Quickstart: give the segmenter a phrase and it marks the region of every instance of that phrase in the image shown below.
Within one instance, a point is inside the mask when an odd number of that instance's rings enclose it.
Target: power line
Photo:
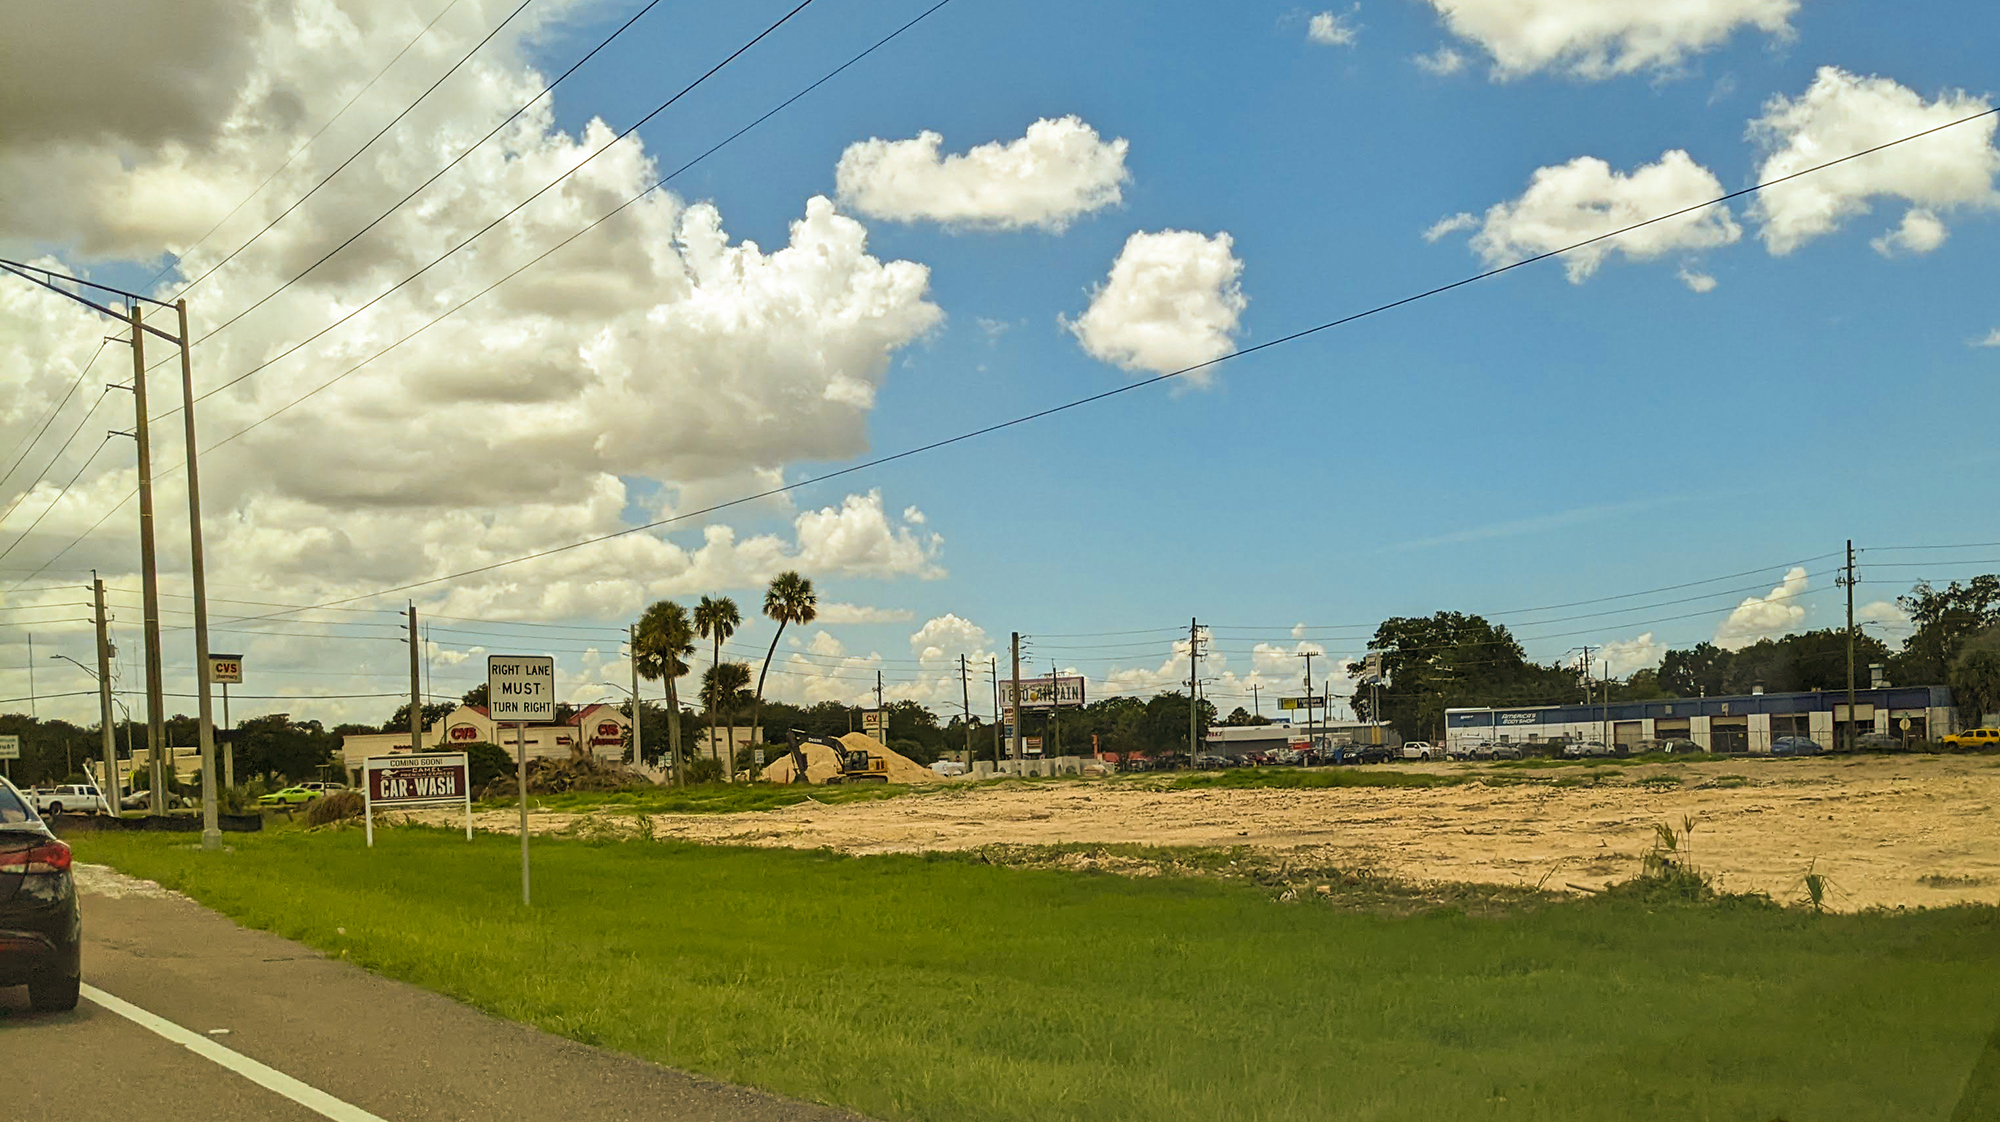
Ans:
[[[1998,106],[1703,201],[1683,207],[1508,264],[1496,266],[1464,278],[1305,328],[1208,360],[876,458],[694,510],[555,547],[424,580],[402,584],[373,593],[332,600],[321,606],[333,606],[448,582],[553,555],[765,499],[916,456],[1055,415],[1292,342],[1401,307],[1656,224],[1702,210],[1960,125],[2000,113]]]
[[[405,108],[323,178],[243,243],[179,290],[177,298],[183,297],[196,286],[225,265],[293,212],[357,159],[399,123],[466,62],[527,8],[535,0],[523,0],[519,5]]]
[[[6,481],[45,433],[50,425],[77,390],[110,340],[105,339],[100,341],[98,349],[63,396],[57,402],[42,421],[35,434],[21,445],[17,456],[4,473],[0,473],[0,487],[4,487]]]
[[[264,180],[194,242],[174,257],[174,261],[162,267],[146,284],[149,289],[210,237],[267,187],[355,104],[364,95],[457,4],[458,0],[448,0],[445,6],[317,130],[294,150]]]
[[[172,304],[145,295],[66,274],[58,273],[39,265],[4,258],[0,258],[0,267],[19,272],[40,274],[52,288],[53,281],[60,280],[123,297],[129,300],[147,303],[168,309]]]
[[[531,98],[524,102],[484,136],[462,150],[434,174],[360,229],[298,273],[206,334],[199,342],[218,334],[289,288],[366,234],[454,168],[475,150],[506,128],[658,4],[662,0],[650,0],[640,10]]]
[[[42,511],[29,526],[20,533],[4,550],[0,550],[1,560],[30,535],[53,510],[60,504],[83,473],[102,451],[112,438],[108,434],[90,455],[86,457],[55,497]],[[0,517],[0,521],[4,521],[4,517]]]
[[[41,470],[35,482],[22,490],[4,512],[0,512],[0,524],[4,522],[20,505],[35,488],[45,481],[48,473],[65,452],[69,449],[109,392],[107,389],[97,399],[58,449]],[[4,552],[0,552],[0,557],[4,557]],[[103,447],[100,443],[99,450]]]
[[[622,141],[780,27],[816,0],[802,0],[796,7],[610,140],[433,260],[375,296],[353,308],[319,330],[252,368],[198,395],[196,401],[204,400],[243,381],[306,347],[421,277],[590,164],[595,158]],[[178,410],[169,410],[160,417],[169,416]]]

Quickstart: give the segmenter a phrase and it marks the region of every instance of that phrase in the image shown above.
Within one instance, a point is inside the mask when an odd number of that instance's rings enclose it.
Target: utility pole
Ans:
[[[186,301],[180,298],[175,305],[178,316],[180,361],[184,396],[183,414],[189,512],[190,553],[195,637],[197,649],[198,739],[202,773],[203,850],[219,850],[221,845],[219,832],[212,690],[209,669],[210,654],[205,583],[204,537],[200,505],[195,410],[196,401],[191,372],[190,335]]]
[[[31,631],[27,635],[28,663],[27,667],[30,687],[31,719],[38,721],[38,708],[36,700],[37,691],[34,673],[35,665],[33,636]]]
[[[1198,671],[1199,641],[1198,620],[1191,616],[1190,631],[1190,663],[1189,756],[1188,763],[1190,770],[1194,769],[1197,760],[1198,692],[1199,675]]]
[[[1260,693],[1261,685],[1257,683],[1252,683],[1251,687],[1253,694],[1253,715],[1261,716],[1260,697]]]
[[[876,674],[877,679],[875,690],[877,697],[877,710],[879,716],[883,708],[883,682],[882,673],[879,669]],[[883,727],[879,727],[878,731],[882,733],[885,740],[887,736],[886,720],[884,720]]]
[[[162,758],[165,747],[159,594],[155,543],[148,407],[145,384],[144,331],[139,303],[130,304],[135,407],[142,574],[144,653],[149,760],[149,814],[162,818],[166,813],[166,774]]]
[[[994,766],[998,769],[1002,756],[1002,720],[1000,704],[999,681],[997,670],[997,655],[990,658],[989,674],[993,695],[993,712]]]
[[[631,653],[630,662],[631,678],[633,763],[638,764],[643,763],[642,716],[642,704],[639,689],[639,675],[637,670],[636,625],[628,625],[628,643]]]
[[[413,600],[406,600],[410,662],[410,699],[409,726],[412,739],[412,753],[423,752],[422,713],[419,672],[419,655],[417,621]]]
[[[1304,686],[1306,693],[1308,728],[1308,746],[1317,746],[1314,737],[1314,714],[1312,706],[1313,695],[1311,679],[1311,664],[1315,652],[1308,650],[1300,652],[1306,663],[1304,678]]]
[[[1845,575],[1847,632],[1846,639],[1848,733],[1847,747],[1851,750],[1855,747],[1858,728],[1856,709],[1854,599],[1855,575],[1855,552],[1850,538],[1846,545],[1846,571]]]
[[[110,671],[110,651],[104,584],[93,571],[93,583],[98,679],[102,732],[103,771],[100,792],[106,799],[108,813],[116,815],[120,808],[120,786],[117,777]]]
[[[973,753],[971,718],[969,703],[969,682],[967,674],[967,657],[962,653],[960,659],[961,671],[962,700],[965,716],[966,765],[969,772],[971,768]]]
[[[1011,632],[1012,673],[1012,730],[1010,748],[1012,761],[1018,766],[1022,756],[1022,715],[1020,677],[1020,632]]]

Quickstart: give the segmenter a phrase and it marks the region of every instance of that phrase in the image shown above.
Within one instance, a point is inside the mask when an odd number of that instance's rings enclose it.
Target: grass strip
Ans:
[[[661,844],[536,841],[536,907],[518,906],[518,844],[506,836],[395,828],[366,851],[356,830],[231,836],[232,851],[210,854],[171,838],[133,834],[79,837],[77,857],[163,882],[245,923],[546,1030],[706,1074],[895,1120],[1463,1120],[1950,1120],[1990,1032],[2000,985],[2000,909],[1820,916],[1748,902],[1684,907],[1621,892],[1484,912],[1430,907],[1403,916],[1352,905],[1345,884],[1280,895],[1272,884],[1199,876],[1136,877],[988,864],[971,857],[874,856]]]

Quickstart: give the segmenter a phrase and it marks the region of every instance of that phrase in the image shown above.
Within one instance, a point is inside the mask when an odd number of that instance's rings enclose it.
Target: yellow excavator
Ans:
[[[851,749],[837,739],[813,735],[791,728],[787,733],[787,743],[794,766],[793,783],[810,783],[807,758],[800,745],[806,743],[820,744],[832,751],[838,770],[825,781],[828,786],[851,782],[888,782],[887,759],[862,749]]]

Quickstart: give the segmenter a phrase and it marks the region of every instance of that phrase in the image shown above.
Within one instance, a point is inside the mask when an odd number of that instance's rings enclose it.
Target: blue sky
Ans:
[[[637,208],[466,314],[204,463],[214,588],[280,605],[322,602],[577,540],[682,507],[824,472],[1126,385],[1163,367],[1126,369],[1085,346],[1126,265],[1233,323],[1179,347],[1247,347],[1459,279],[1502,261],[1620,222],[1754,183],[1783,152],[1817,160],[1995,103],[1991,58],[2000,12],[1963,5],[1711,0],[1673,7],[1593,0],[1371,0],[1339,6],[953,1],[896,41],[680,177],[671,190],[774,259],[799,224],[818,237],[860,222],[866,254],[833,248],[837,284],[771,268],[738,290],[709,275],[701,304],[679,290],[681,210]],[[1584,644],[1622,643],[1638,662],[1669,645],[1838,622],[1830,556],[1851,536],[1862,549],[1864,605],[1917,580],[1971,575],[1995,549],[1904,551],[1892,547],[1994,541],[1994,455],[1976,421],[1994,413],[2000,320],[1991,262],[2000,258],[2000,159],[1990,118],[1803,182],[1576,265],[1552,260],[1154,386],[795,493],[669,529],[682,555],[597,549],[574,573],[527,567],[424,591],[431,612],[620,628],[650,595],[728,592],[750,609],[779,556],[835,559],[813,575],[824,600],[898,614],[793,636],[851,694],[879,663],[893,683],[1033,633],[1037,652],[1144,691],[1179,680],[1167,643],[1192,615],[1215,625],[1236,687],[1306,639],[1346,656],[1383,617],[1463,609],[1510,623],[1544,661]],[[194,241],[429,18],[381,0],[342,0],[360,29],[316,38],[252,26],[227,2],[190,8],[185,32],[218,49],[212,102],[178,106],[180,76],[83,56],[117,46],[86,37],[48,51],[48,66],[133,70],[132,85],[45,104],[0,151],[0,247],[130,282],[168,251],[190,255],[182,279],[261,226],[474,43],[512,4],[465,2],[206,247]],[[731,5],[660,4],[556,92],[552,119],[487,150],[400,216],[197,358],[204,386],[260,361],[470,233],[539,183],[593,119],[621,130],[792,6],[752,0]],[[638,3],[545,2],[416,114],[193,298],[201,332],[392,201],[455,150],[638,10]],[[923,194],[875,204],[839,191],[835,169],[873,138],[899,153],[930,131],[944,157],[1011,144],[1068,117],[1123,174],[1060,220],[940,221]],[[819,0],[639,132],[657,169],[676,168],[929,5]],[[474,260],[203,407],[208,439],[273,410],[473,284],[577,227],[649,177],[622,148],[593,163],[574,214],[554,195],[483,240]],[[82,480],[18,554],[46,558],[131,488],[123,464],[63,454],[46,474]],[[387,646],[320,639],[254,656],[279,672],[358,692]],[[89,352],[100,328],[20,300],[0,306],[16,354]],[[839,518],[815,554],[795,516],[879,491],[883,547],[936,545],[887,565]],[[74,377],[65,366],[0,362],[25,408],[0,417],[0,437],[22,433]],[[64,558],[133,586],[129,519],[119,517]],[[77,150],[125,171],[131,196],[57,189]],[[1060,161],[985,188],[1012,200],[1084,174]],[[845,412],[814,403],[855,368],[873,399]],[[922,290],[868,289],[899,261],[929,270]],[[1524,611],[1742,573],[1730,580],[1579,608]],[[546,466],[509,501],[488,484],[517,463]],[[292,88],[303,115],[274,125],[260,89]],[[740,549],[705,567],[695,551],[725,527]],[[1216,260],[1239,269],[1240,313],[1212,277]],[[565,649],[565,675],[622,673]],[[163,541],[177,539],[172,476],[161,491]],[[156,101],[183,138],[183,148],[157,144]],[[769,634],[754,620],[733,654],[759,654]],[[1196,314],[1140,326],[1186,336]],[[705,308],[738,327],[690,333]],[[1743,599],[1781,588],[1779,599],[1732,618]],[[838,203],[802,224],[815,195]]]
[[[1169,625],[1193,615],[1225,622],[1357,621],[1444,608],[1494,611],[1678,583],[1811,556],[1840,546],[1979,541],[1994,527],[1962,487],[1993,472],[1982,441],[1952,438],[1949,417],[1991,412],[1997,351],[1967,346],[2000,321],[1990,288],[2000,224],[1968,213],[1935,253],[1887,260],[1867,245],[1898,213],[1888,199],[1869,215],[1778,259],[1747,237],[1699,260],[1721,283],[1700,295],[1675,281],[1675,261],[1613,261],[1580,286],[1550,262],[1228,365],[1210,390],[1152,388],[872,473],[866,482],[925,510],[945,541],[949,580],[834,589],[843,597],[967,616],[993,629],[1076,631]],[[806,194],[831,191],[833,165],[849,142],[940,132],[947,152],[1017,137],[1033,119],[1071,114],[1132,143],[1124,202],[1056,233],[951,231],[932,223],[870,222],[873,252],[925,262],[949,322],[898,360],[869,425],[874,449],[884,452],[1119,384],[1127,375],[1082,353],[1057,319],[1078,314],[1131,231],[1179,228],[1233,235],[1249,300],[1238,341],[1247,345],[1468,274],[1481,265],[1462,239],[1421,240],[1431,222],[1518,196],[1536,168],[1591,154],[1625,170],[1681,147],[1733,189],[1753,182],[1759,158],[1744,129],[1770,96],[1801,94],[1823,64],[1892,78],[1928,98],[1952,87],[1984,92],[1999,14],[1937,4],[1886,14],[1855,4],[1806,4],[1783,42],[1748,27],[1675,69],[1593,81],[1549,73],[1492,81],[1482,60],[1449,77],[1425,73],[1411,58],[1447,43],[1478,59],[1424,4],[1368,3],[1347,12],[1360,31],[1349,47],[1309,43],[1306,9],[1252,4],[989,5],[964,0],[700,168],[680,189],[724,203],[731,233],[775,244]],[[738,121],[918,4],[812,9],[693,104],[646,131],[661,160]],[[592,111],[620,123],[657,88],[632,75],[642,58],[703,59],[777,6],[732,5],[723,21],[678,14],[640,24],[609,77],[589,70],[562,102],[569,121]],[[1650,627],[1675,643],[1710,637],[1719,613]],[[992,339],[980,318],[1009,325]]]

